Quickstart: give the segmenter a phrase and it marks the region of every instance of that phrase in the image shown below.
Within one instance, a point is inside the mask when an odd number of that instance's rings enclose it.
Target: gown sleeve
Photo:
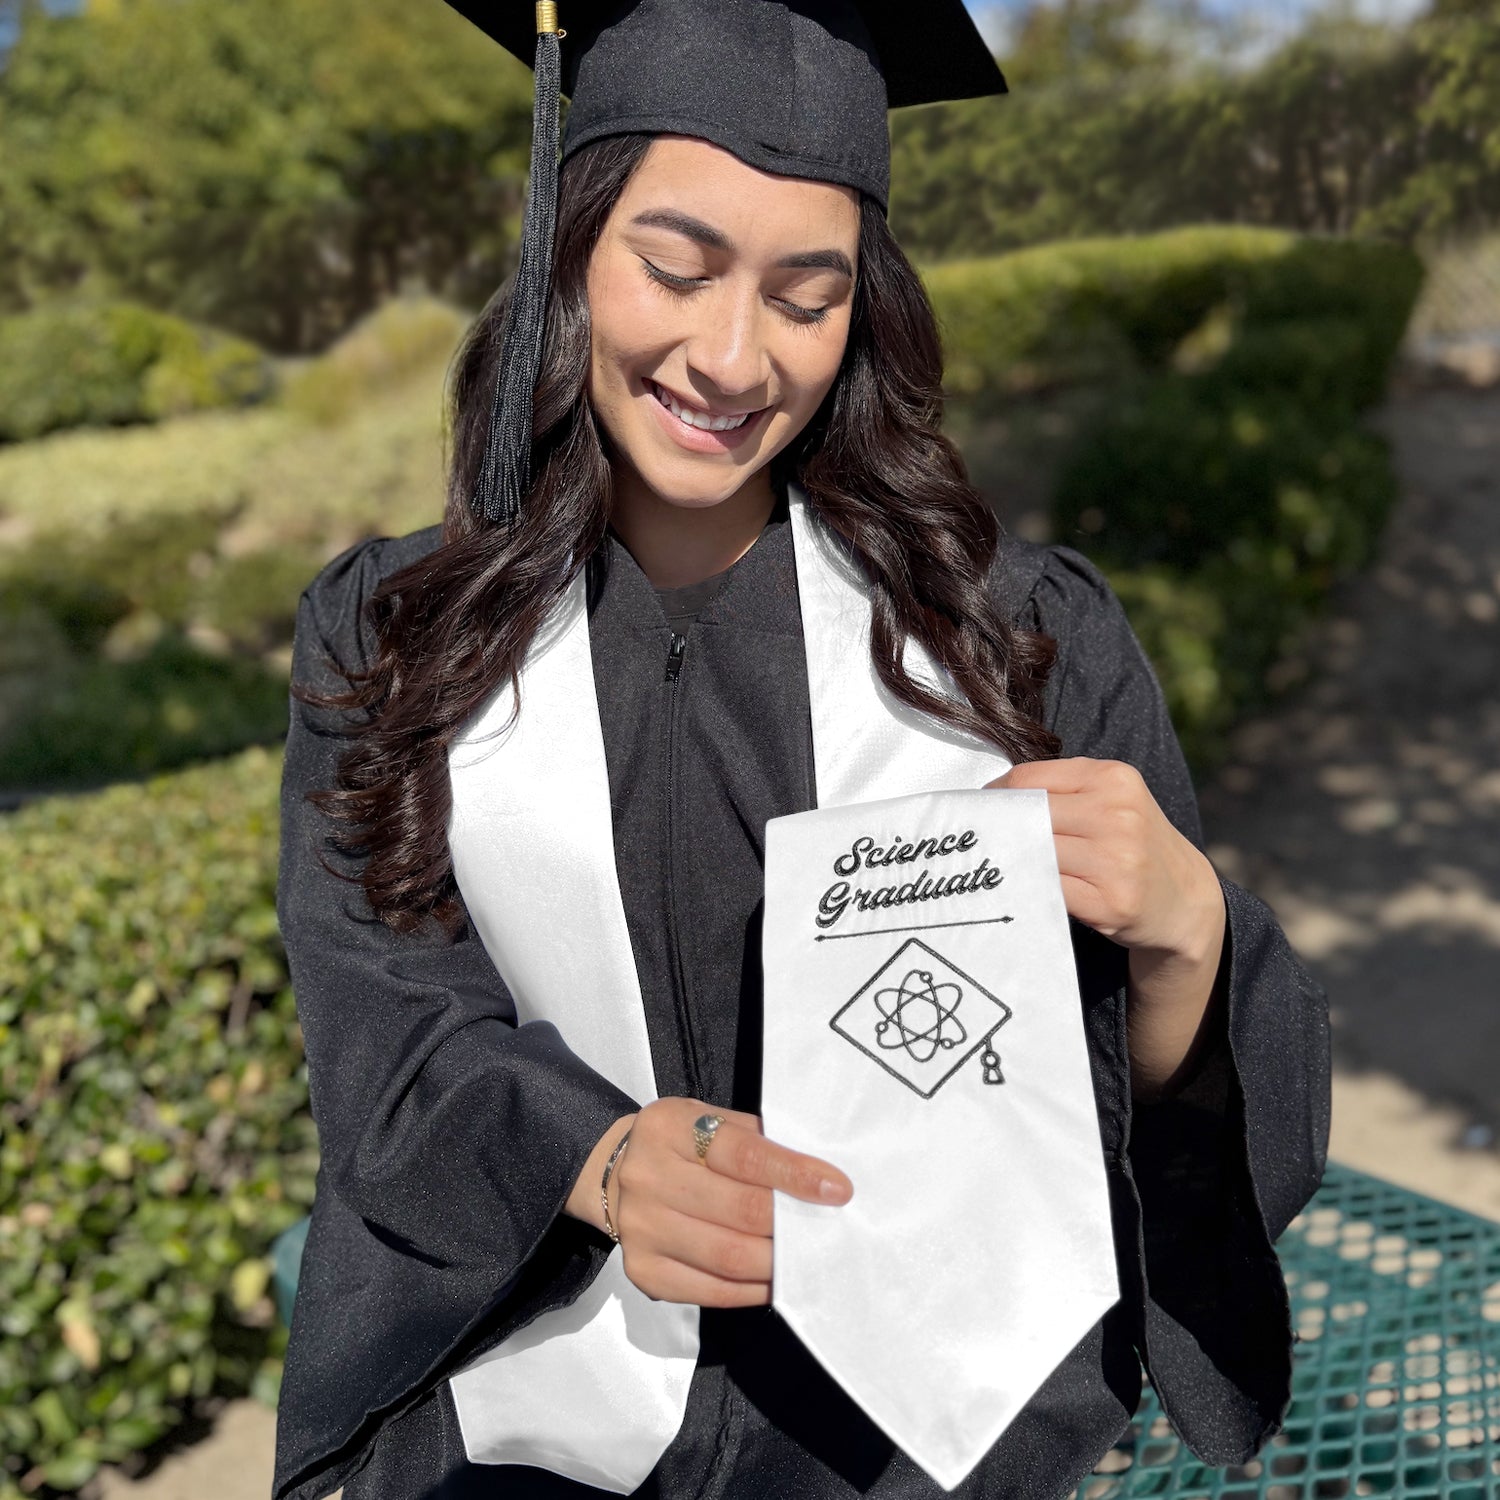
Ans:
[[[560,1212],[592,1147],[614,1121],[640,1105],[574,1055],[550,1023],[517,1024],[516,1006],[469,921],[451,943],[433,921],[413,935],[396,935],[373,915],[362,888],[321,868],[319,854],[345,873],[358,865],[326,844],[332,825],[305,795],[332,785],[344,740],[334,732],[340,715],[292,700],[283,772],[277,910],[302,1029],[309,1095],[322,1153],[314,1217],[289,1345],[278,1422],[278,1496],[284,1495],[306,1466],[359,1440],[360,1432],[430,1381],[482,1319],[507,1300],[528,1299],[530,1316],[576,1297],[604,1262],[605,1236]],[[334,664],[364,663],[360,608],[379,574],[382,539],[359,544],[329,564],[300,598],[293,647],[292,680],[325,692],[346,687]],[[543,1276],[538,1258],[568,1273]]]
[[[1166,1413],[1185,1442],[1205,1463],[1242,1463],[1281,1425],[1290,1399],[1292,1344],[1289,1303],[1273,1243],[1318,1187],[1325,1163],[1329,1124],[1330,1070],[1327,995],[1298,959],[1265,903],[1221,875],[1227,920],[1215,1027],[1187,1082],[1156,1103],[1131,1101],[1125,1031],[1127,950],[1076,922],[1074,934],[1109,1165],[1123,1291],[1132,1307],[1136,1348]],[[1083,554],[1061,545],[1050,547],[1024,623],[1056,638],[1059,649],[1047,690],[1050,726],[1063,740],[1061,754],[1121,760],[1135,766],[1173,825],[1201,851],[1203,838],[1193,785],[1155,674],[1106,578]]]

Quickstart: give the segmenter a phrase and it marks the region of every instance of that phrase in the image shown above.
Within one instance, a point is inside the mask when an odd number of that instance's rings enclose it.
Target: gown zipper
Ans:
[[[687,638],[674,630],[671,637],[666,666],[666,681],[675,683],[680,673]]]
[[[686,646],[686,636],[673,630],[665,666],[665,681],[668,685],[666,773],[666,912],[673,984],[681,1039],[688,1071],[691,1091],[695,1097],[702,1097],[702,1081],[698,1053],[692,1025],[680,945],[675,891],[676,825],[675,807],[678,711],[678,693],[676,685],[682,669]]]

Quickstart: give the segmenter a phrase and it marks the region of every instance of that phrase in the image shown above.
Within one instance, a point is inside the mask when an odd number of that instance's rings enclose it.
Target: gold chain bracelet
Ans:
[[[627,1129],[613,1149],[604,1167],[601,1182],[601,1201],[606,1232],[614,1243],[619,1243],[619,1235],[612,1221],[608,1198],[608,1190],[613,1171],[630,1138],[631,1130]]]

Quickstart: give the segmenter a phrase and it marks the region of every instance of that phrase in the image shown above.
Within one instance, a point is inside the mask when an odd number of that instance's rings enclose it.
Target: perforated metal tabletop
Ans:
[[[1330,1165],[1319,1192],[1277,1244],[1291,1296],[1297,1343],[1292,1402],[1284,1428],[1246,1465],[1215,1469],[1199,1463],[1175,1436],[1149,1388],[1127,1438],[1076,1491],[1076,1500],[1116,1500],[1149,1496],[1172,1500],[1336,1500],[1360,1496],[1389,1496],[1407,1500],[1492,1500],[1500,1495],[1500,1225],[1347,1168]]]

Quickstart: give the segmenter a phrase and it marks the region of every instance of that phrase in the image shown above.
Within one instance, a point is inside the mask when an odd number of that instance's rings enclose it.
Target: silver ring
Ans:
[[[696,1155],[700,1161],[706,1161],[706,1154],[715,1133],[724,1122],[723,1117],[716,1114],[703,1114],[693,1123],[693,1131]]]

